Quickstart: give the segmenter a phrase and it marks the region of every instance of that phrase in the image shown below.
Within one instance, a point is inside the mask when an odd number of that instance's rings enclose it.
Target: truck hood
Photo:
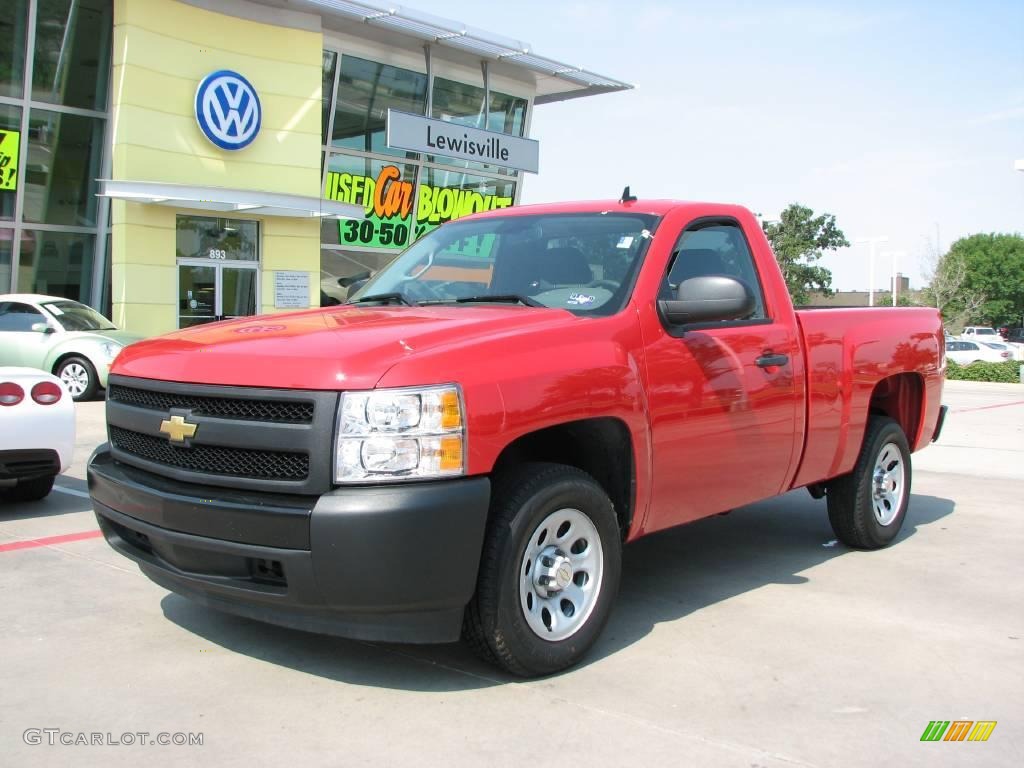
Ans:
[[[582,321],[567,310],[489,305],[483,306],[384,307],[362,308],[349,306],[246,318],[199,326],[133,344],[122,351],[110,372],[120,375],[167,381],[223,385],[320,390],[371,389],[393,365],[405,358],[441,345],[484,339],[497,342],[504,335],[530,329],[559,328]]]

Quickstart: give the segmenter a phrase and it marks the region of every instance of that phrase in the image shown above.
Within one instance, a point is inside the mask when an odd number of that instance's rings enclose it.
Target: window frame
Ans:
[[[678,338],[689,332],[741,327],[770,325],[775,323],[775,319],[766,300],[763,282],[747,233],[739,220],[734,217],[716,215],[699,217],[688,222],[681,230],[675,242],[670,259],[662,276],[655,299],[656,309],[660,300],[661,287],[668,279],[679,255],[681,239],[689,232],[712,226],[732,226],[737,229],[747,250],[757,283],[755,286],[750,286],[755,292],[755,298],[759,292],[761,304],[765,317],[734,320],[691,323],[676,325],[668,322],[660,310],[656,312],[664,329],[671,336]]]

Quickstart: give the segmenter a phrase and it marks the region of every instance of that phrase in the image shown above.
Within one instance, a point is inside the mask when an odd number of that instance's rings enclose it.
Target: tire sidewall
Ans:
[[[889,421],[875,434],[869,449],[861,479],[860,497],[862,507],[860,511],[865,518],[866,527],[870,536],[880,546],[892,542],[900,533],[908,511],[912,478],[911,456],[907,439],[897,422]],[[873,505],[873,471],[882,448],[889,443],[895,444],[900,452],[904,467],[904,479],[899,511],[889,524],[883,526],[876,518]]]
[[[85,370],[89,379],[88,383],[84,391],[80,394],[76,396],[72,394],[72,399],[77,402],[85,401],[91,399],[96,393],[98,389],[98,377],[95,368],[86,358],[79,356],[73,356],[62,361],[55,372],[56,378],[62,378],[62,374],[65,368],[72,364],[80,364]]]
[[[572,665],[590,648],[602,631],[610,615],[618,588],[621,572],[621,548],[618,525],[611,503],[597,485],[580,478],[565,478],[540,489],[524,502],[511,522],[505,544],[498,583],[500,594],[497,606],[496,629],[515,656],[534,674],[548,674]],[[520,570],[527,545],[534,531],[548,515],[565,508],[577,509],[591,520],[600,535],[604,558],[602,580],[596,602],[590,615],[574,634],[560,641],[548,641],[537,636],[526,622],[520,599]]]

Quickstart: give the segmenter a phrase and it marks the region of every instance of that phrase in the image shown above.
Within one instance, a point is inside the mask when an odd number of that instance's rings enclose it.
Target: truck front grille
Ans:
[[[314,416],[314,405],[313,401],[297,400],[254,399],[242,397],[220,397],[157,391],[120,385],[110,385],[107,394],[108,400],[159,411],[167,411],[171,408],[187,409],[196,415],[261,422],[311,424]]]
[[[111,443],[117,449],[145,461],[195,472],[243,478],[266,480],[303,481],[309,476],[309,456],[303,453],[223,447],[203,444],[186,447],[175,447],[168,440],[111,425],[109,431]]]

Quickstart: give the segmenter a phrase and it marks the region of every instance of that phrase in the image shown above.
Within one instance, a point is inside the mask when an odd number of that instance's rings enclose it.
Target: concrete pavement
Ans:
[[[735,766],[1020,765],[1024,756],[1024,584],[1019,556],[1024,544],[1024,386],[950,382],[945,400],[953,408],[941,443],[915,455],[914,497],[906,526],[894,546],[876,553],[853,552],[835,543],[823,505],[802,491],[642,540],[626,550],[622,591],[609,628],[585,664],[562,675],[529,683],[508,678],[476,660],[462,645],[427,647],[376,645],[305,634],[211,612],[154,586],[99,538],[0,552],[0,607],[6,644],[0,671],[0,752],[8,765],[120,765],[267,764],[517,766],[548,762],[582,766],[662,765]],[[58,482],[65,490],[36,505],[0,506],[0,549],[4,543],[96,529],[84,497],[84,461],[102,437],[102,402],[78,406],[79,444],[74,468]],[[23,733],[29,727],[120,734],[141,731],[203,733],[203,746],[56,746],[24,744]],[[921,733],[935,719],[995,720],[999,723],[986,743],[921,743]]]

